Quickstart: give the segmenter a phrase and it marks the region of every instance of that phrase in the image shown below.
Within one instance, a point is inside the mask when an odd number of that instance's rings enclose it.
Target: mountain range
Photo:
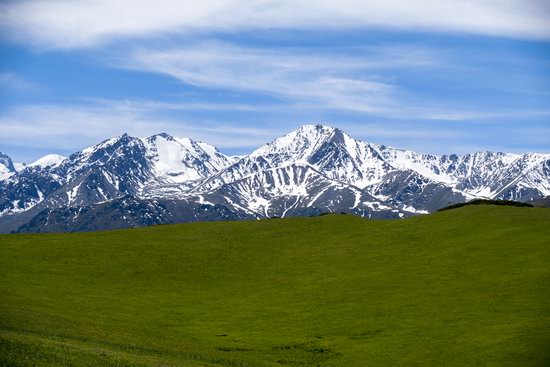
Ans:
[[[304,125],[295,131],[272,141],[245,156],[233,157],[225,155],[211,145],[162,133],[144,138],[135,138],[126,134],[110,139],[66,157],[51,154],[29,165],[14,163],[9,156],[0,153],[0,233],[31,232],[88,231],[193,221],[255,219],[294,216],[312,216],[327,212],[348,213],[379,219],[401,218],[431,212],[445,206],[478,198],[530,201],[550,196],[550,154],[532,153],[521,154],[486,152],[462,155],[430,155],[356,140],[337,128],[321,125]]]

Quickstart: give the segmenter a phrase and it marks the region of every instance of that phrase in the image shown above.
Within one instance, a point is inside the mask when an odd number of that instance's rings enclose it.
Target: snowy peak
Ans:
[[[139,140],[130,136],[126,132],[124,134],[113,138],[107,139],[98,144],[87,148],[70,156],[70,158],[75,156],[88,157],[93,156],[95,152],[102,151],[113,151],[118,148],[122,146],[127,146]]]
[[[371,144],[357,140],[342,132],[341,130],[335,129],[332,135],[322,142],[308,158],[308,163],[332,179],[362,188],[380,181],[384,175],[393,169],[383,158],[380,154],[376,145]]]
[[[278,138],[256,150],[248,156],[251,158],[260,157],[269,158],[273,158],[272,164],[278,165],[282,163],[294,163],[300,161],[306,161],[308,157],[314,153],[319,147],[339,130],[330,126],[320,125],[305,125],[290,133]]]
[[[12,175],[16,172],[16,169],[12,160],[11,157],[5,154],[0,152],[0,180],[4,180]]]
[[[162,133],[141,139],[146,149],[146,157],[151,163],[155,171],[160,175],[175,183],[181,183],[205,178],[230,165],[233,161],[226,156],[222,154],[214,147],[205,143],[197,142],[187,138],[174,137],[166,133]]]
[[[175,137],[165,133],[161,133],[144,138],[136,138],[126,134],[110,139],[71,155],[61,166],[69,180],[84,171],[94,169],[102,171],[117,188],[119,182],[131,180],[133,189],[129,192],[142,192],[146,195],[147,188],[151,186],[158,187],[164,185],[176,185],[205,178],[230,165],[233,161],[221,153],[213,146],[186,138]]]
[[[61,155],[55,154],[49,154],[45,156],[28,165],[32,167],[36,166],[44,168],[55,167],[59,166],[67,157]]]
[[[232,165],[213,176],[197,187],[192,191],[212,191],[224,185],[249,177],[261,175],[262,171],[288,167],[309,167],[319,175],[338,184],[350,185],[362,189],[368,185],[379,181],[392,167],[385,162],[375,148],[367,143],[357,141],[338,129],[323,125],[304,125],[298,129],[261,147]],[[292,191],[292,187],[284,189]],[[272,183],[277,185],[277,179]]]
[[[254,158],[265,159],[271,167],[294,163],[310,165],[331,179],[362,188],[379,181],[383,175],[392,169],[380,155],[375,145],[356,140],[337,128],[324,125],[304,125],[298,129],[265,145],[252,153],[249,157]]]
[[[210,176],[229,165],[233,162],[212,146],[185,138],[174,137],[165,133],[161,133],[144,138],[137,138],[124,134],[118,137],[106,140],[94,146],[72,155],[61,165],[58,171],[61,177],[66,177],[68,186],[70,201],[75,202],[79,195],[72,194],[79,192],[73,184],[68,184],[79,177],[86,177],[86,187],[95,192],[91,197],[91,201],[107,200],[125,195],[134,195],[140,197],[166,197],[186,192],[190,183]]]
[[[144,163],[140,156],[143,156],[144,148],[142,143],[139,139],[129,136],[127,133],[117,137],[105,140],[100,143],[73,154],[66,159],[60,167],[64,169],[70,177],[79,171],[88,169],[95,167],[113,168],[122,164],[134,166],[137,163]]]
[[[4,166],[8,170],[11,172],[15,172],[15,168],[12,160],[11,157],[6,154],[0,152],[0,165]]]

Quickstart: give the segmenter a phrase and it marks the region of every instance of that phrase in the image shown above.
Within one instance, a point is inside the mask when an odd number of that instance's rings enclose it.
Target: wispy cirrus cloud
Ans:
[[[84,0],[76,2],[69,0],[22,0],[18,1],[8,1],[1,5],[0,20],[2,31],[7,37],[46,48],[80,48],[93,47],[115,39],[216,31],[231,32],[255,29],[346,29],[367,27],[469,33],[521,38],[550,39],[550,5],[544,0],[418,0],[413,3],[407,0],[366,1],[348,0],[333,1],[329,0],[206,0],[200,1],[158,0],[153,2],[146,0]]]
[[[10,90],[11,91],[32,92],[41,90],[42,88],[38,85],[25,79],[17,74],[13,73],[5,72],[0,72],[0,89]]]
[[[158,49],[142,48],[115,56],[110,60],[113,64],[125,68],[167,75],[187,84],[205,88],[254,92],[277,97],[296,108],[315,105],[322,108],[340,109],[382,114],[396,113],[395,93],[399,88],[392,82],[391,77],[383,77],[377,73],[381,70],[388,70],[402,68],[425,68],[433,66],[438,63],[434,50],[399,45],[380,47],[373,47],[358,54],[327,52],[299,49],[267,49],[237,46],[224,43],[209,43],[183,47]]]
[[[350,52],[344,49],[332,50],[281,48],[271,49],[210,42],[166,48],[139,48],[109,57],[109,65],[135,70],[166,75],[193,86],[225,91],[241,91],[276,97],[280,102],[276,104],[235,105],[235,108],[270,111],[275,109],[342,111],[385,118],[400,119],[448,121],[481,121],[495,119],[542,117],[550,115],[550,109],[512,109],[501,106],[496,110],[494,106],[454,105],[451,100],[443,102],[439,99],[421,100],[413,97],[413,91],[408,90],[397,82],[394,74],[398,75],[405,70],[413,70],[428,76],[436,71],[452,73],[461,68],[448,54],[426,46],[397,44],[356,49]],[[229,109],[229,104],[210,105],[204,107]]]

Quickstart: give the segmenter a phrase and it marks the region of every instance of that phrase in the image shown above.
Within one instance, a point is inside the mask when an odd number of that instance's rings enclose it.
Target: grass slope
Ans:
[[[241,222],[198,223],[96,233],[0,236],[0,366],[385,366],[542,366],[550,364],[550,210],[542,208],[472,206],[399,221],[370,221],[347,215]]]

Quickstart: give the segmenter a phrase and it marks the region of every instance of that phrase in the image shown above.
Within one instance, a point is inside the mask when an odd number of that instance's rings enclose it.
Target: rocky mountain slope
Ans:
[[[297,130],[275,140],[242,157],[229,157],[207,144],[162,133],[145,138],[135,138],[125,134],[66,157],[50,155],[18,170],[8,155],[0,154],[0,231],[59,231],[92,230],[189,221],[243,219],[312,215],[328,212],[346,212],[372,218],[399,218],[420,213],[427,213],[448,205],[478,198],[530,201],[550,195],[550,154],[517,154],[482,152],[460,156],[452,154],[440,156],[418,153],[360,141],[335,128],[319,125],[305,125]]]

